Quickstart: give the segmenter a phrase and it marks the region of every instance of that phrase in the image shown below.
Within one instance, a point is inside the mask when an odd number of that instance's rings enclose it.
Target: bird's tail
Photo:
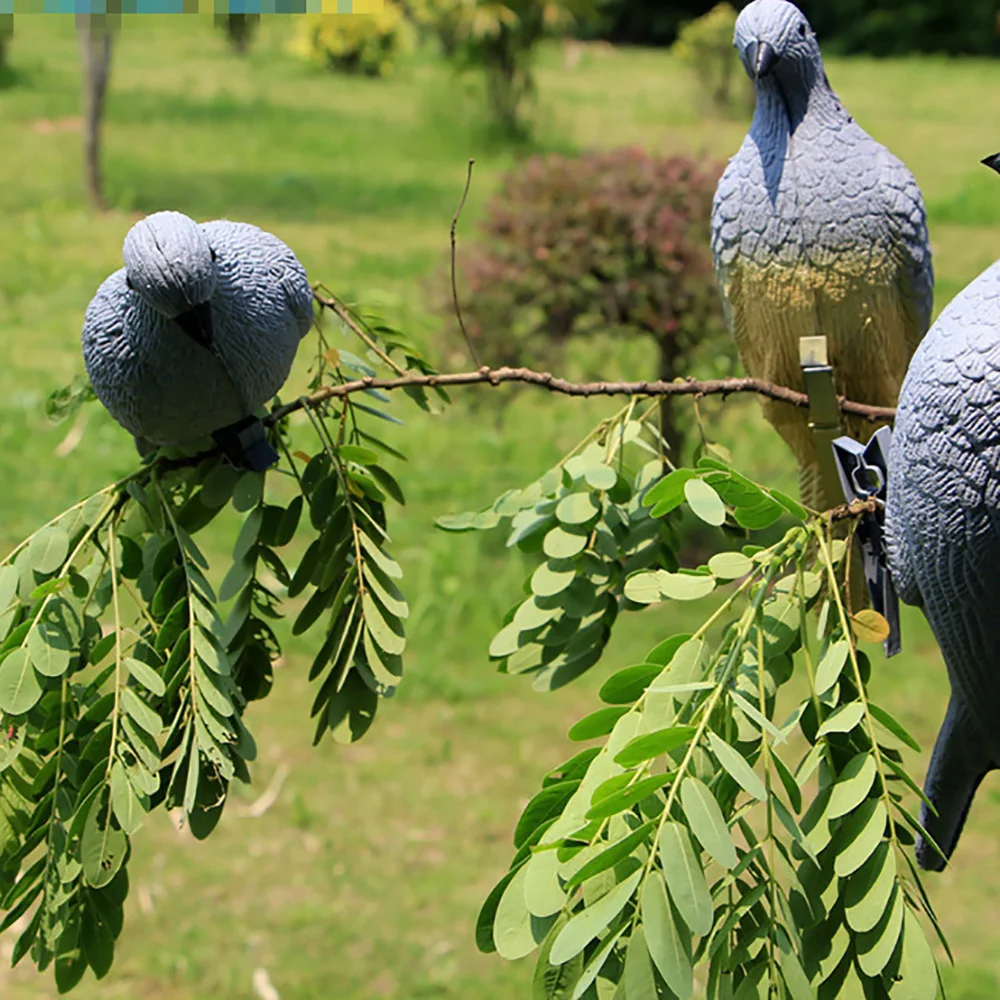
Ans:
[[[930,871],[941,871],[950,859],[959,840],[977,790],[985,775],[996,767],[989,749],[981,737],[978,725],[972,718],[960,697],[953,691],[945,718],[936,741],[925,784],[925,794],[936,810],[936,815],[924,803],[921,810],[921,824],[933,840],[934,845],[921,835],[917,837],[916,856],[921,868]]]
[[[251,415],[237,423],[213,432],[213,437],[225,456],[234,466],[254,471],[264,471],[277,462],[279,455],[267,439],[265,427],[258,417]]]

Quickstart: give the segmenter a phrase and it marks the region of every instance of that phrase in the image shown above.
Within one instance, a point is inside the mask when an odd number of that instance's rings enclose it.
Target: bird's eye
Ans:
[[[805,37],[807,33],[807,27],[805,23],[800,23],[798,27],[798,32],[801,37]]]

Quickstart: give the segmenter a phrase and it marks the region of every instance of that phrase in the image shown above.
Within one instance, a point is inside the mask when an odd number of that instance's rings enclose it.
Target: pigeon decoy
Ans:
[[[141,455],[166,445],[194,449],[211,435],[232,464],[259,471],[271,466],[278,457],[254,411],[273,397],[287,380],[299,343],[313,321],[312,292],[305,272],[292,250],[276,237],[252,225],[221,220],[199,224],[181,213],[162,211],[149,216],[134,225],[123,241],[124,267],[104,280],[86,311],[82,335],[84,362],[96,395],[115,419],[134,436]]]
[[[726,318],[745,369],[750,375],[804,392],[798,341],[802,337],[826,335],[838,393],[869,405],[894,406],[910,357],[929,327],[932,309],[933,273],[922,194],[907,167],[856,124],[829,85],[815,33],[799,9],[787,0],[754,0],[738,15],[734,44],[758,94],[755,115],[744,143],[723,174],[713,202],[712,251]],[[799,468],[801,498],[807,506],[823,511],[845,502],[839,490],[826,496],[806,411],[764,400],[764,414],[794,452]],[[847,418],[845,432],[865,444],[877,427],[857,418]]]
[[[1000,650],[1000,370],[1000,260],[964,289],[943,311],[914,356],[901,391],[889,457],[886,526],[889,567],[901,600],[922,609],[942,650],[951,686],[950,701],[933,750],[924,790],[935,811],[922,806],[921,823],[944,856],[924,837],[917,838],[916,855],[921,867],[939,872],[953,855],[978,787],[987,773],[1000,765],[1000,672],[995,661]],[[983,162],[998,169],[1000,154]]]

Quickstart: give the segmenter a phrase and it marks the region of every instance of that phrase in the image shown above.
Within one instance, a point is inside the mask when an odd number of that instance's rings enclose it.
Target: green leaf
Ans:
[[[249,513],[244,521],[234,546],[232,557],[234,561],[240,561],[246,558],[257,541],[263,524],[264,514],[263,509],[259,506],[255,506]]]
[[[691,830],[702,846],[719,864],[728,869],[735,868],[739,862],[735,846],[717,801],[707,787],[697,777],[689,776],[683,781],[680,791],[681,802]]]
[[[695,478],[687,481],[684,486],[685,497],[693,513],[707,524],[718,527],[725,523],[726,513],[725,506],[717,491],[703,479]]]
[[[598,710],[577,723],[569,730],[568,737],[571,741],[580,742],[598,738],[609,734],[620,718],[631,710],[629,707],[612,707]]]
[[[643,927],[640,923],[633,931],[629,939],[619,991],[614,994],[616,1000],[623,987],[626,1000],[659,1000],[659,995]],[[644,888],[643,897],[647,890]]]
[[[668,898],[663,880],[652,874],[645,882],[641,899],[641,912],[645,933],[645,942],[653,961],[663,978],[678,1000],[690,1000],[693,996],[693,969],[688,931],[674,912],[671,902]]]
[[[767,799],[767,792],[764,783],[741,754],[710,730],[708,734],[712,750],[721,765],[737,783],[749,794],[762,802]]]
[[[662,597],[680,601],[691,601],[700,599],[712,593],[716,586],[716,579],[709,575],[699,575],[683,573],[673,573],[661,571],[659,577],[660,590]]]
[[[475,933],[476,944],[479,951],[485,954],[491,954],[495,952],[496,948],[493,938],[495,916],[501,899],[507,887],[519,870],[523,869],[526,865],[522,864],[519,869],[511,869],[491,891],[482,906],[477,918]]]
[[[713,907],[704,873],[692,845],[687,829],[678,823],[666,821],[662,828],[659,843],[659,855],[670,897],[693,934],[706,935],[712,928]]]
[[[823,723],[818,729],[816,738],[818,739],[831,733],[846,733],[852,731],[863,720],[865,712],[864,705],[861,701],[855,701],[836,709]]]
[[[801,521],[806,521],[809,515],[803,506],[792,498],[781,492],[771,488],[769,492],[772,498],[782,505],[785,509],[797,519]]]
[[[162,697],[166,690],[164,682],[160,675],[150,666],[134,658],[129,657],[123,660],[130,674],[138,683],[155,696]]]
[[[834,819],[851,812],[865,800],[875,781],[877,774],[877,766],[873,755],[863,751],[856,755],[845,766],[832,789],[827,814],[829,819]]]
[[[531,799],[522,814],[514,833],[514,846],[518,849],[529,839],[531,835],[540,825],[561,814],[567,803],[580,784],[580,779],[563,781],[545,787]]]
[[[497,951],[503,959],[512,961],[522,958],[534,951],[543,938],[537,934],[538,928],[537,918],[533,918],[526,906],[524,895],[524,884],[527,871],[524,865],[515,874],[504,890],[495,914],[493,925],[493,938]]]
[[[920,745],[905,729],[896,719],[883,709],[869,702],[868,707],[869,712],[874,719],[897,738],[916,752],[920,752]]]
[[[21,715],[31,710],[42,696],[42,687],[37,674],[30,662],[25,648],[21,647],[10,653],[0,664],[0,709],[13,716]]]
[[[673,774],[661,774],[648,777],[608,794],[598,800],[597,793],[600,789],[595,791],[595,802],[585,815],[588,820],[598,820],[607,818],[631,808],[658,791],[673,780]],[[620,778],[628,778],[627,774]]]
[[[141,827],[146,811],[128,778],[124,767],[118,759],[112,766],[110,783],[111,799],[115,817],[125,835],[133,835]]]
[[[588,540],[586,534],[576,534],[568,532],[561,527],[556,526],[547,533],[543,542],[543,553],[551,559],[568,559],[576,556],[586,548]]]
[[[696,733],[696,728],[691,726],[674,726],[634,738],[616,755],[615,762],[624,767],[631,767],[672,751],[688,743]]]
[[[843,895],[846,921],[849,927],[857,933],[869,931],[875,927],[886,911],[896,880],[896,865],[894,851],[889,843],[883,841],[865,863],[849,877]]]
[[[896,948],[903,926],[905,905],[903,891],[897,887],[894,892],[892,901],[879,922],[873,930],[858,935],[856,942],[858,965],[867,976],[874,978],[882,973]]]
[[[402,655],[406,644],[405,636],[396,631],[389,623],[370,594],[366,591],[362,598],[362,603],[365,624],[377,645],[387,653],[394,655]]]
[[[586,525],[596,519],[601,510],[601,504],[592,494],[579,492],[567,495],[556,505],[555,514],[558,521],[567,525]]]
[[[651,571],[642,571],[631,575],[626,581],[624,587],[624,593],[625,597],[637,604],[649,605],[661,601],[662,597],[660,581],[665,572],[661,570]]]
[[[602,700],[611,705],[624,705],[634,703],[662,671],[662,666],[657,664],[639,664],[619,671],[611,676],[600,689],[599,695]]]
[[[536,964],[532,984],[532,1000],[570,1000],[573,990],[583,971],[584,957],[581,953],[569,962],[561,965],[553,965],[550,961],[551,946],[569,919],[568,915],[564,914],[556,921],[542,945]]]
[[[623,837],[587,862],[565,883],[568,890],[608,870],[632,854],[637,847],[648,839],[656,827],[656,823],[651,821]]]
[[[581,1000],[596,980],[615,946],[628,928],[624,926],[608,936],[582,973],[569,1000]],[[583,957],[581,952],[580,958],[581,962]]]
[[[158,713],[141,699],[132,688],[126,687],[121,690],[121,700],[122,708],[137,725],[155,739],[159,736],[163,728],[163,723]]]
[[[741,578],[752,572],[754,568],[752,561],[742,553],[736,552],[723,552],[713,555],[708,562],[708,568],[717,579],[726,580],[733,580]]]
[[[575,569],[561,570],[554,569],[550,563],[543,563],[537,567],[531,578],[530,585],[532,593],[541,597],[552,597],[565,591],[573,582],[576,577]]]
[[[72,641],[67,634],[43,623],[38,623],[28,634],[25,645],[28,657],[39,674],[51,678],[61,677],[69,667],[71,659]]]
[[[100,888],[109,884],[118,872],[124,860],[128,845],[127,837],[122,831],[114,828],[111,824],[107,808],[103,803],[104,796],[96,795],[92,801],[83,829],[81,841],[81,859],[84,879],[91,888]]]
[[[388,577],[394,580],[402,579],[403,573],[398,564],[380,549],[380,547],[363,532],[359,532],[359,538],[361,546],[382,572]]]
[[[68,533],[62,528],[58,526],[52,526],[41,531],[33,538],[27,549],[27,559],[33,569],[40,574],[47,575],[55,572],[60,569],[69,553],[70,539]]]
[[[259,504],[262,498],[265,478],[264,473],[247,471],[240,478],[233,489],[232,504],[235,510],[242,513],[247,512],[253,507]]]
[[[845,640],[840,640],[832,645],[823,656],[816,671],[815,680],[816,693],[823,696],[839,679],[850,653],[850,643]]]
[[[902,954],[892,989],[892,1000],[936,1000],[938,993],[938,974],[936,961],[927,938],[919,921],[913,912],[907,909],[904,915]]]
[[[643,498],[643,507],[653,507],[652,516],[658,518],[662,518],[683,503],[685,495],[685,486],[688,481],[698,478],[698,473],[693,470],[681,468],[673,471],[649,489]]]
[[[549,960],[555,964],[563,964],[582,952],[595,937],[609,926],[611,922],[628,903],[643,877],[644,871],[640,868],[590,906],[574,916],[558,936],[553,944]]]
[[[837,875],[844,878],[854,873],[872,856],[883,836],[887,817],[885,806],[881,800],[871,799],[862,804],[853,814],[844,821],[834,838],[831,848],[835,856],[834,870]]]

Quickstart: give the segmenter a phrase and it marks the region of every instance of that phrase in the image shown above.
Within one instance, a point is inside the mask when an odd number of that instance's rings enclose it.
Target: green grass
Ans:
[[[440,417],[410,413],[394,438],[411,459],[399,472],[410,502],[392,523],[412,610],[406,681],[363,742],[351,748],[310,747],[307,641],[289,641],[273,695],[249,715],[262,750],[253,790],[239,793],[211,841],[197,845],[160,815],[136,838],[128,922],[111,976],[81,985],[80,998],[236,1000],[250,995],[253,969],[265,967],[284,1000],[375,1000],[380,997],[497,1000],[525,997],[532,968],[477,954],[471,929],[479,903],[509,862],[514,821],[543,772],[569,755],[567,727],[594,705],[597,682],[699,614],[667,607],[623,621],[604,662],[577,686],[545,698],[490,670],[484,650],[504,611],[518,598],[524,566],[504,555],[499,540],[432,533],[435,515],[479,506],[546,469],[614,405],[551,399],[523,391],[498,426],[492,410],[473,410],[462,400]],[[283,52],[289,20],[269,17],[248,59],[237,59],[205,18],[128,18],[116,50],[105,135],[105,169],[112,212],[95,217],[81,192],[78,60],[70,19],[24,16],[11,47],[14,85],[0,92],[0,538],[4,550],[48,516],[136,464],[130,440],[100,409],[91,406],[81,444],[61,458],[55,451],[71,428],[45,423],[44,396],[81,370],[78,339],[83,310],[100,281],[120,264],[121,239],[136,217],[169,206],[201,219],[227,216],[257,223],[289,241],[314,279],[382,313],[426,343],[440,343],[439,322],[428,309],[428,285],[446,275],[449,225],[471,155],[477,159],[474,185],[460,233],[466,239],[500,175],[517,153],[491,142],[475,82],[459,81],[425,54],[411,57],[385,82],[335,78],[300,65]],[[1000,67],[985,61],[830,61],[830,78],[859,121],[911,165],[928,199],[936,258],[939,308],[993,259],[1000,186],[977,162],[998,144],[985,98],[1000,82]],[[545,148],[566,149],[640,143],[655,151],[701,151],[723,159],[737,149],[746,124],[700,120],[689,82],[661,52],[593,53],[569,71],[555,46],[541,60],[539,122]],[[1000,988],[1000,953],[990,921],[999,889],[1000,785],[988,781],[979,794],[960,852],[948,874],[927,880],[958,957],[949,995],[964,1000],[994,998]],[[919,615],[905,613],[905,654],[876,668],[874,690],[922,740],[927,752],[912,767],[921,774],[946,702],[947,682],[935,644]],[[744,471],[792,489],[787,457],[751,400],[703,406]],[[569,358],[567,370],[647,376],[653,361],[641,346],[604,345]],[[10,1000],[55,996],[50,977],[38,978],[27,965],[0,973],[0,992]],[[257,820],[240,814],[281,768],[289,774],[272,809]]]

